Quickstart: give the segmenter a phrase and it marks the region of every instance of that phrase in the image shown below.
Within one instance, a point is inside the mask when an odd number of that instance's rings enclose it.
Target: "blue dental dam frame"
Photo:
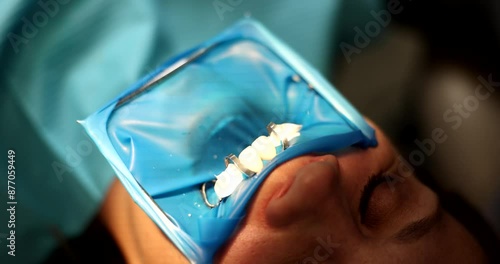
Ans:
[[[301,155],[337,151],[351,146],[368,147],[377,145],[374,131],[363,118],[319,73],[256,21],[246,18],[215,37],[171,59],[99,110],[81,122],[85,129],[114,169],[119,179],[134,200],[187,258],[191,263],[210,263],[216,251],[237,229],[238,224],[245,215],[247,205],[255,192],[269,173],[281,163]],[[215,176],[225,169],[224,158],[231,153],[239,153],[259,136],[267,135],[266,127],[270,122],[302,124],[301,136],[287,148],[266,164],[260,173],[243,181],[233,193],[214,208],[207,207],[200,192],[200,185],[215,180]],[[213,189],[207,188],[207,198],[213,201],[217,200]]]

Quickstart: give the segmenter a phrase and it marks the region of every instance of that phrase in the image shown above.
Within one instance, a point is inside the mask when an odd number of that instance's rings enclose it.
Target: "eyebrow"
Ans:
[[[437,210],[431,215],[418,220],[412,222],[407,225],[400,230],[394,235],[394,239],[401,243],[410,243],[415,241],[419,239],[429,233],[430,233],[434,226],[441,220],[442,214],[442,209],[437,207]]]

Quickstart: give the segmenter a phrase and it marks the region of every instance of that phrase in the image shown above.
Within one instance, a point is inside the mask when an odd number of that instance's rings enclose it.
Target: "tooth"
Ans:
[[[251,146],[250,146],[246,148],[240,153],[238,158],[242,164],[244,166],[248,169],[256,173],[258,173],[262,170],[263,166],[263,163],[256,149]]]
[[[273,129],[275,133],[271,133],[269,137],[275,146],[276,147],[278,147],[282,145],[281,139],[286,140],[290,142],[295,138],[301,135],[300,134],[299,130],[300,131],[303,125],[299,125],[291,123],[282,123],[284,124],[274,125]]]
[[[230,187],[230,178],[226,171],[223,171],[222,173],[216,176],[217,180],[214,186],[214,190],[219,198],[221,199],[228,196],[232,193],[232,191]]]
[[[277,147],[281,145],[282,143],[281,144],[281,139],[279,138],[277,134],[279,133],[271,133],[269,137],[270,141],[272,142],[275,147]]]
[[[256,150],[261,159],[265,160],[269,160],[273,159],[276,155],[276,149],[274,144],[272,140],[268,137],[264,136],[260,136],[253,142],[251,146]]]
[[[242,181],[243,179],[242,173],[236,168],[234,164],[229,164],[225,171],[220,174],[216,176],[217,180],[214,187],[214,190],[219,198],[220,199],[224,198],[232,194],[234,191]]]
[[[300,133],[299,132],[295,132],[297,133],[290,134],[286,136],[287,141],[290,142],[295,138],[300,136]]]
[[[229,164],[226,169],[225,171],[230,175],[232,179],[237,179],[240,183],[242,179],[243,181],[243,176],[241,171],[233,164]]]
[[[295,124],[291,123],[286,123],[278,125],[277,126],[276,130],[280,131],[278,132],[277,132],[280,136],[288,139],[292,139],[292,138],[297,136],[297,133],[301,130],[302,126],[300,125]]]
[[[299,132],[301,130],[302,126],[303,125],[299,125],[292,123],[284,123],[280,125],[284,130],[294,132]]]

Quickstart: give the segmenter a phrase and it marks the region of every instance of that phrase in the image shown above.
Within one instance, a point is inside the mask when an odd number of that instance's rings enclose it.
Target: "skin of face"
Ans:
[[[401,170],[402,166],[392,145],[378,127],[370,123],[376,130],[378,147],[364,149],[353,148],[334,155],[328,154],[307,155],[290,160],[276,168],[262,184],[248,207],[247,215],[233,237],[219,250],[214,259],[214,263],[486,263],[485,257],[478,244],[462,225],[440,207],[437,195],[417,180],[410,170]],[[119,245],[128,263],[189,263],[139,207],[132,200],[121,184],[114,182],[100,211],[100,215]],[[365,211],[360,212],[360,200],[370,178],[381,174],[384,178],[376,186],[372,186]]]

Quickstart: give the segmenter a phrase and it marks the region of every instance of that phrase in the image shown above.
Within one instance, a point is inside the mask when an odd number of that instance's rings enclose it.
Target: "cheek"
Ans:
[[[312,229],[303,230],[295,226],[292,226],[285,229],[263,229],[259,227],[246,226],[238,232],[237,236],[224,248],[218,253],[215,263],[240,263],[244,264],[263,263],[342,263],[338,261],[352,256],[353,251],[361,250],[364,246],[361,240],[357,239],[355,235],[348,234],[345,228],[341,230],[333,230],[326,228],[320,228],[312,226]]]
[[[235,238],[217,254],[214,263],[237,263],[241,264],[268,263],[310,263],[311,260],[321,260],[323,261],[311,263],[322,263],[326,260],[331,261],[337,258],[345,245],[333,235],[326,235],[330,232],[324,229],[319,233],[312,233],[293,227],[287,228],[286,230],[272,229],[263,229],[259,227],[246,226],[245,228],[240,230]]]
[[[284,234],[273,230],[264,228],[260,226],[245,224],[237,233],[217,254],[214,263],[239,263],[244,264],[249,263],[283,263],[283,259],[293,255],[293,251],[288,243],[289,239],[285,239]]]

